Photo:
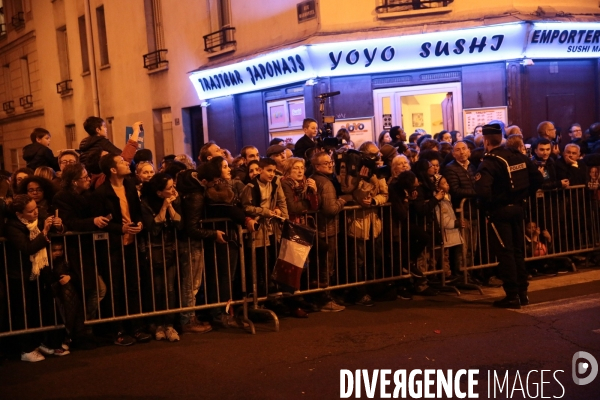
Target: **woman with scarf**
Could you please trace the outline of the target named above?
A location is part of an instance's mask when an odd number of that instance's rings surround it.
[[[50,216],[43,220],[38,218],[38,206],[32,198],[25,194],[15,195],[9,211],[13,213],[9,218],[6,224],[6,236],[11,246],[7,246],[7,268],[10,304],[13,321],[12,330],[54,325],[53,306],[51,298],[43,288],[44,284],[50,285],[52,281],[52,275],[47,248],[49,242],[48,235],[53,227],[62,229],[62,221],[57,217]],[[18,336],[21,348],[21,361],[34,362],[45,360],[43,354],[65,355],[69,353],[61,348],[53,349],[41,343],[39,334],[32,333]],[[40,319],[39,304],[42,308]]]
[[[282,189],[285,195],[290,221],[298,224],[309,225],[307,219],[313,218],[307,214],[310,211],[314,211],[318,210],[318,200],[316,184],[314,180],[305,176],[305,160],[297,157],[291,157],[285,161],[283,171],[284,176],[281,180]],[[289,305],[291,315],[300,318],[306,318],[307,315],[303,308],[307,308],[312,311],[315,311],[314,307],[300,298],[296,302]],[[316,264],[313,272],[316,278],[317,273]],[[311,223],[314,225],[314,218]]]

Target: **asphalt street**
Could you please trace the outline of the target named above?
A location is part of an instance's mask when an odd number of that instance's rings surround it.
[[[483,296],[474,292],[378,303],[371,308],[352,306],[340,313],[314,313],[307,319],[281,319],[279,332],[270,331],[270,324],[257,324],[256,336],[234,329],[214,331],[203,335],[183,335],[180,343],[154,342],[125,348],[112,345],[89,351],[74,351],[71,355],[35,363],[6,359],[0,367],[0,399],[340,399],[340,370],[367,370],[367,376],[372,377],[374,370],[409,371],[431,369],[456,372],[461,369],[478,369],[474,391],[481,398],[533,398],[600,399],[600,376],[586,386],[575,385],[571,375],[573,354],[584,350],[600,361],[600,269],[593,268],[576,273],[532,281],[530,296],[532,304],[519,310],[494,309],[491,300],[501,296],[501,289],[486,288]],[[494,376],[508,383],[501,392],[495,384]],[[460,378],[460,391],[468,391],[467,378]],[[359,398],[368,398],[364,383]],[[384,393],[393,394],[394,380]],[[382,398],[379,384],[373,398]],[[355,387],[349,398],[358,398]]]

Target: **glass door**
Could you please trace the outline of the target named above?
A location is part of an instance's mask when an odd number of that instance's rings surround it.
[[[402,126],[408,136],[419,128],[432,135],[443,130],[451,131],[456,130],[462,132],[463,127],[462,118],[462,106],[461,85],[459,81],[451,83],[380,89],[374,91],[375,116],[376,133],[384,130],[388,130],[393,126]]]

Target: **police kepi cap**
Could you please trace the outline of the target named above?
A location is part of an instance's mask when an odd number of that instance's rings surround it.
[[[284,152],[286,149],[287,148],[281,145],[277,144],[278,145],[273,145],[268,147],[266,153],[267,157],[271,157],[269,156],[274,155]]]
[[[500,125],[501,124],[494,123],[492,124],[488,124],[483,126],[482,129],[482,134],[485,135],[493,135],[497,134],[502,135],[502,129]]]

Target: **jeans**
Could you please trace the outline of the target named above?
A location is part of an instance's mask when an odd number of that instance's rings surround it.
[[[191,240],[179,242],[179,260],[181,279],[181,299],[182,307],[194,307],[196,304],[196,296],[200,288],[204,271],[204,255],[201,241]],[[180,314],[180,321],[182,325],[190,324],[190,320],[194,315],[194,311],[187,311]]]

